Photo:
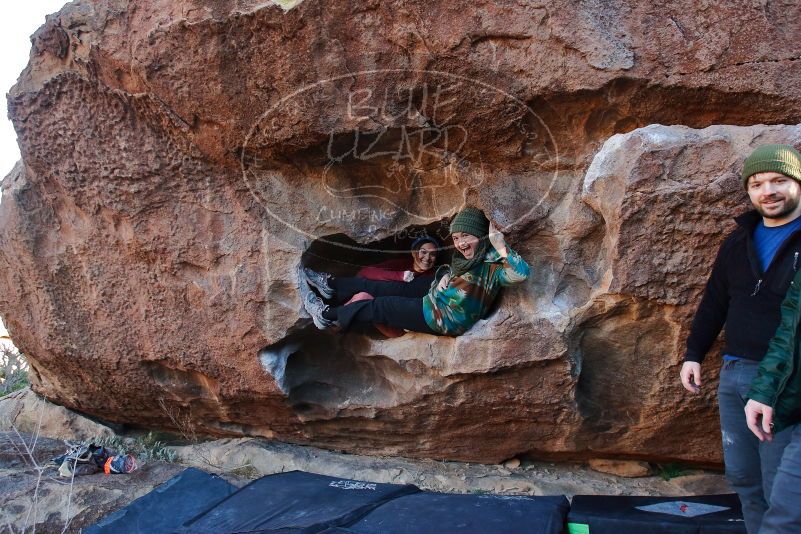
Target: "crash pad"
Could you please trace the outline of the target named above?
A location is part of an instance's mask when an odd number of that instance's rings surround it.
[[[573,498],[568,518],[568,534],[679,534],[746,534],[739,499],[734,494],[682,497],[606,496],[594,496],[578,495]]]
[[[375,508],[395,498],[420,491],[416,486],[374,483],[326,476],[298,471],[292,471],[263,477],[247,485],[196,519],[188,523],[179,531],[183,534],[281,532],[318,532],[326,528],[348,524],[360,518]]]
[[[111,514],[95,524],[83,530],[83,534],[169,534],[186,522],[206,511],[237,491],[236,487],[219,477],[194,468],[188,468],[149,493],[135,500],[125,507]]]

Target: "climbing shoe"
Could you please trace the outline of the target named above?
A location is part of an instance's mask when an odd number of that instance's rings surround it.
[[[311,317],[316,327],[322,331],[335,325],[334,321],[325,318],[323,315],[328,307],[323,303],[322,299],[310,290],[306,290],[305,295],[303,295],[303,303],[304,307]]]
[[[327,273],[320,273],[308,268],[304,268],[303,272],[309,285],[317,290],[323,298],[328,299],[332,298],[335,292],[330,283],[332,276]]]

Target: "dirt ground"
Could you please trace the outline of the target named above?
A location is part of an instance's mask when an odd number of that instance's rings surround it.
[[[55,467],[45,467],[48,460],[65,452],[65,439],[84,441],[102,437],[124,442],[107,427],[44,401],[29,391],[22,391],[0,399],[0,532],[77,532],[143,495],[189,466],[220,474],[237,486],[264,475],[294,470],[299,470],[344,478],[383,483],[413,484],[424,490],[461,493],[489,493],[511,495],[572,495],[585,494],[670,496],[727,493],[731,491],[721,473],[699,470],[674,470],[667,481],[659,473],[634,479],[598,472],[583,464],[521,461],[519,466],[489,465],[353,455],[253,438],[223,439],[181,446],[159,446],[161,454],[175,457],[171,462],[146,459],[139,462],[139,468],[130,475],[93,474],[67,479],[59,477]]]

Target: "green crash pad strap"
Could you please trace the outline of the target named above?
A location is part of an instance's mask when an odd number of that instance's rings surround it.
[[[567,526],[568,530],[568,534],[590,534],[589,524],[573,523],[568,523]]]

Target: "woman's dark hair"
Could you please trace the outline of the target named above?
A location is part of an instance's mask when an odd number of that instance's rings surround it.
[[[430,243],[434,245],[438,250],[441,248],[441,245],[437,239],[433,237],[425,235],[426,236],[421,236],[415,239],[410,247],[410,251],[415,251],[419,249],[422,245],[426,243]]]

